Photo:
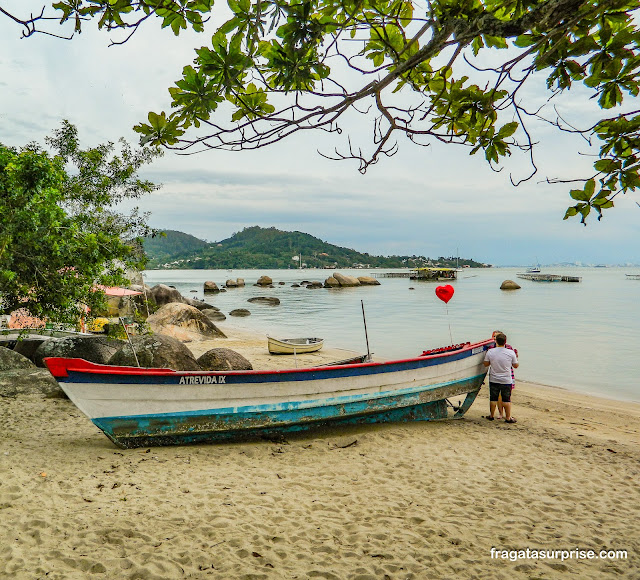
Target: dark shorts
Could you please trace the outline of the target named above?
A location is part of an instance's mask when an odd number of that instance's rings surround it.
[[[511,399],[512,384],[504,384],[491,382],[489,383],[490,389],[490,401],[497,402],[500,394],[504,403],[509,403]]]

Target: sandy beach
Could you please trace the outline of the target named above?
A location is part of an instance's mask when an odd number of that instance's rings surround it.
[[[640,404],[619,402],[519,381],[513,397],[516,425],[487,421],[487,387],[464,418],[458,421],[389,424],[318,431],[277,442],[266,441],[128,450],[117,449],[69,400],[33,394],[0,397],[0,578],[50,578],[161,579],[184,578],[256,579],[421,579],[640,578],[640,492]],[[238,350],[258,368],[292,366],[292,357],[267,355],[265,338],[220,325],[229,338],[186,344],[198,355],[214,346]],[[326,347],[318,353],[297,357],[300,367],[348,357],[350,353]],[[601,557],[601,550],[626,551],[626,557]]]

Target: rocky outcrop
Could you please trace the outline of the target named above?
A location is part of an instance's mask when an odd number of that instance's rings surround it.
[[[308,282],[308,284],[306,286],[307,289],[316,289],[321,288],[323,287],[323,283],[320,281],[310,281],[312,282]]]
[[[245,357],[233,350],[225,348],[215,348],[206,352],[197,359],[197,361],[202,370],[222,371],[233,370],[253,370],[252,364]]]
[[[521,286],[515,282],[511,280],[504,280],[501,285],[500,288],[502,290],[516,290],[521,288]]]
[[[225,287],[230,288],[234,288],[238,286],[237,281],[232,279],[228,279],[225,283]]]
[[[375,278],[368,276],[360,276],[356,278],[360,283],[362,285],[380,285],[380,282]]]
[[[158,284],[150,289],[149,294],[150,297],[159,307],[170,303],[184,303],[185,300],[178,290],[163,284]]]
[[[210,309],[218,309],[218,308],[198,299],[193,299],[185,298],[185,303],[189,305],[199,309],[199,310]]]
[[[338,272],[333,272],[333,278],[337,280],[341,287],[352,287],[360,285],[360,281],[356,277],[344,275]]]
[[[280,305],[280,300],[275,297],[267,297],[262,296],[258,297],[254,297],[246,300],[251,303],[256,303],[274,306]]]
[[[58,340],[47,335],[40,336],[36,335],[32,335],[18,340],[13,348],[14,351],[24,356],[29,360],[34,361],[34,355],[35,353],[42,343],[48,340]]]
[[[36,365],[40,367],[44,367],[43,358],[51,357],[81,358],[94,363],[101,364],[107,364],[111,358],[123,345],[124,341],[104,336],[97,335],[95,336],[72,336],[56,339],[51,339],[43,342],[34,353],[33,358]]]
[[[230,316],[241,317],[249,316],[251,313],[249,310],[240,308],[241,309],[235,309],[230,312],[229,313]]]
[[[0,347],[0,371],[7,371],[11,370],[35,368],[34,363],[21,354],[4,347]]]
[[[256,284],[259,286],[269,286],[273,284],[273,281],[271,277],[264,275],[258,279],[258,280]]]
[[[215,326],[209,317],[196,308],[187,304],[175,303],[171,303],[165,305],[155,313],[149,317],[147,321],[154,332],[167,335],[183,340],[202,339],[216,337],[226,338],[226,335]]]
[[[217,309],[205,309],[201,311],[204,314],[211,320],[214,321],[222,321],[226,320],[226,316],[221,312]]]
[[[333,288],[341,286],[337,279],[332,276],[330,276],[325,280],[324,285],[324,286],[328,288]]]
[[[244,287],[245,285],[245,280],[242,278],[237,278],[236,282],[238,287]]]
[[[66,396],[56,381],[47,369],[36,368],[33,364],[31,368],[27,368],[4,371],[0,373],[0,397],[13,397],[25,395],[41,395],[47,398],[66,398]]]
[[[206,281],[205,280],[203,289],[205,293],[216,293],[220,291],[220,290],[216,283],[212,281]]]
[[[189,349],[180,341],[172,337],[160,334],[132,336],[131,341],[140,366],[148,368],[170,368],[174,370],[200,370],[198,363]],[[130,344],[125,342],[121,349],[114,354],[109,361],[109,365],[122,366],[137,366],[135,358]]]

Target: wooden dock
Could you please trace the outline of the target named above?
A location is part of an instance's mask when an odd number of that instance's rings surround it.
[[[533,281],[544,282],[580,282],[582,277],[574,276],[553,274],[539,273],[519,273],[515,275],[520,278]]]

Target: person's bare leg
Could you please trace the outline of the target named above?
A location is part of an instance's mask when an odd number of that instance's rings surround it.
[[[497,404],[497,408],[499,416],[498,418],[501,419],[505,418],[504,411],[504,407],[501,395],[500,393],[498,399]]]
[[[490,401],[490,417],[493,418],[494,416],[497,404],[498,403],[494,401]]]
[[[504,408],[505,412],[505,420],[508,421],[511,419],[511,402],[507,402],[509,403],[503,403]]]

